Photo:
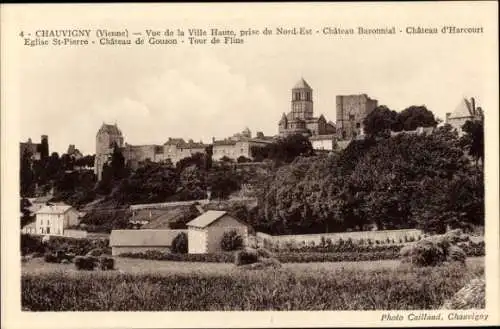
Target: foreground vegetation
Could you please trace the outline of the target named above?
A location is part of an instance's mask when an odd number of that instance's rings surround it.
[[[149,273],[95,272],[66,272],[25,273],[22,277],[22,309],[34,311],[202,311],[229,310],[385,310],[436,309],[473,278],[484,274],[484,264],[477,262],[466,265],[449,265],[434,267],[417,268],[405,266],[366,269],[338,267],[330,270],[320,268],[313,271],[295,271],[285,267],[278,270],[246,271],[231,267],[231,271],[206,273],[195,271],[187,273],[171,273],[167,272]]]

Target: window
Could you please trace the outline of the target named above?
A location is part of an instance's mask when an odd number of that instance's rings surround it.
[[[47,227],[46,229],[46,233],[49,234],[50,234],[50,227]]]
[[[295,100],[300,100],[300,92],[296,92],[295,95]]]
[[[349,120],[355,120],[355,118],[354,114],[349,114]]]
[[[356,128],[360,129],[358,128],[360,128],[360,123],[358,123],[360,122],[356,123]]]
[[[311,94],[312,93],[308,92],[306,94],[306,100],[309,101],[311,100]]]

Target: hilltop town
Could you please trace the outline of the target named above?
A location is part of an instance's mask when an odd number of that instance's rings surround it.
[[[163,144],[136,145],[125,142],[125,135],[116,124],[103,123],[96,133],[96,154],[84,156],[74,145],[69,145],[67,152],[60,156],[49,152],[48,136],[42,136],[41,143],[26,142],[20,144],[21,164],[21,190],[25,201],[22,210],[23,223],[32,223],[24,228],[25,232],[43,233],[44,227],[36,224],[35,214],[48,200],[73,206],[79,219],[72,229],[109,233],[113,228],[144,227],[169,228],[176,221],[184,222],[195,217],[191,206],[205,202],[205,207],[239,211],[244,220],[254,223],[270,232],[318,233],[327,230],[363,230],[374,225],[389,228],[413,228],[418,226],[416,222],[403,224],[383,223],[369,216],[354,220],[351,224],[327,224],[339,220],[339,211],[348,211],[340,208],[325,211],[318,209],[325,224],[314,224],[318,215],[309,224],[279,228],[266,222],[272,219],[280,222],[283,215],[269,217],[270,188],[268,184],[281,181],[287,174],[284,169],[292,170],[299,158],[313,166],[326,162],[350,161],[355,168],[360,158],[377,143],[379,147],[393,139],[402,134],[406,136],[427,136],[427,140],[416,139],[425,143],[446,131],[454,132],[456,142],[467,143],[465,138],[471,134],[463,129],[466,122],[481,122],[483,114],[473,99],[463,99],[455,111],[446,115],[445,122],[440,124],[431,111],[422,106],[411,106],[399,113],[391,110],[365,94],[336,96],[336,117],[334,122],[320,113],[315,113],[313,89],[302,77],[291,89],[291,106],[277,122],[277,134],[269,137],[258,131],[254,136],[249,128],[223,139],[213,138],[211,144],[169,136]],[[325,206],[334,199],[344,198],[341,192],[328,191],[332,187],[325,186],[325,194],[315,201]],[[316,205],[311,204],[310,196],[297,204],[303,214],[296,217],[306,219]],[[483,160],[481,156],[464,148],[464,155],[470,159]],[[170,202],[175,210],[172,214],[170,206],[160,207],[155,205]],[[175,202],[184,202],[186,207],[180,212]],[[331,175],[317,168],[312,170],[321,175]],[[353,216],[346,214],[342,222]],[[279,189],[290,182],[283,181]],[[152,221],[163,216],[168,219]],[[153,204],[145,208],[141,204]]]

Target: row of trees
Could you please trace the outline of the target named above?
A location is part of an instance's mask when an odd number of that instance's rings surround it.
[[[41,192],[47,193],[55,185],[63,185],[66,183],[62,181],[66,173],[75,170],[76,167],[82,168],[93,167],[95,157],[90,155],[77,159],[67,154],[60,155],[56,152],[54,152],[48,157],[37,160],[32,158],[30,152],[21,153],[20,166],[20,178],[21,196],[31,196],[35,194],[37,186],[41,189]]]
[[[467,155],[467,139],[473,139],[468,134],[462,139],[448,125],[429,135],[414,135],[402,134],[392,138],[354,141],[341,153],[327,156],[301,157],[277,170],[260,191],[259,198],[259,214],[252,224],[258,229],[277,234],[316,233],[363,229],[372,224],[377,225],[379,229],[393,229],[418,227],[430,231],[442,232],[448,225],[461,227],[484,224],[484,180],[482,168],[472,165]]]
[[[385,104],[377,107],[365,118],[363,122],[365,133],[370,136],[385,136],[392,131],[396,132],[405,131],[411,131],[416,129],[419,127],[434,127],[439,123],[439,119],[436,119],[433,113],[424,106],[411,106],[400,112],[390,110]]]

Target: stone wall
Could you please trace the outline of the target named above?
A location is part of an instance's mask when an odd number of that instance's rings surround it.
[[[321,242],[321,238],[330,239],[334,243],[342,238],[343,241],[350,239],[354,242],[364,239],[365,241],[369,239],[375,242],[376,240],[381,241],[394,240],[395,243],[399,243],[400,240],[405,241],[405,237],[408,238],[418,239],[419,236],[423,237],[424,233],[420,230],[414,229],[404,229],[402,230],[365,231],[349,232],[316,234],[296,235],[286,235],[274,236],[259,232],[256,233],[257,239],[261,241],[265,239],[271,242],[277,242],[281,243],[292,242],[300,245],[304,242],[307,245],[313,242],[316,246]]]

